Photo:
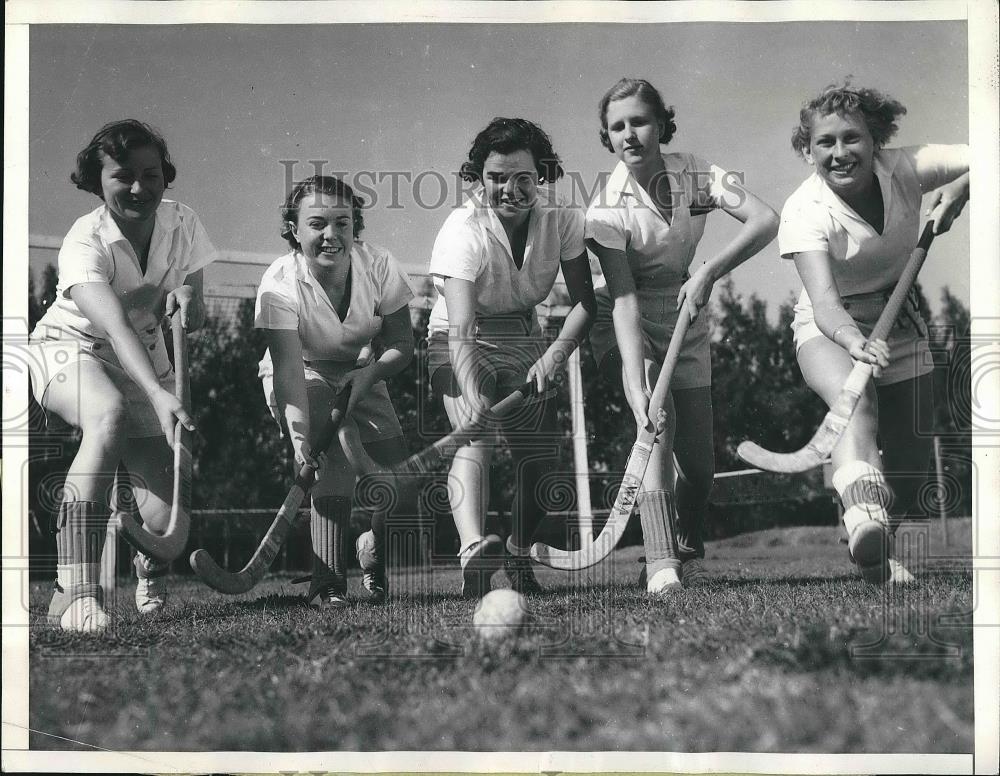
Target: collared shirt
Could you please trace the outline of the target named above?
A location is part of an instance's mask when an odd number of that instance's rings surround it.
[[[897,281],[918,239],[921,199],[923,194],[957,177],[968,170],[968,146],[927,145],[916,147],[879,150],[874,157],[874,171],[880,186],[884,208],[884,224],[881,234],[832,191],[817,173],[810,175],[787,200],[782,210],[778,239],[780,256],[791,260],[797,252],[824,251],[830,256],[833,274],[842,296],[873,292],[890,287]]]
[[[659,212],[649,195],[636,180],[624,162],[619,162],[603,190],[599,192],[586,213],[586,238],[608,248],[624,251],[637,287],[673,287],[684,278],[694,257],[696,248],[703,235],[708,212],[725,204],[735,194],[727,192],[725,185],[728,172],[690,154],[669,153],[662,156],[672,193],[672,211],[670,224]]]
[[[121,301],[130,321],[138,332],[158,327],[167,294],[182,285],[187,276],[203,268],[217,258],[217,253],[197,215],[192,209],[178,202],[164,199],[157,208],[145,274],[141,269],[137,255],[104,204],[75,222],[65,237],[58,255],[59,276],[56,299],[38,325],[59,328],[92,339],[106,339],[107,333],[88,319],[73,301],[69,292],[74,285],[90,282],[107,282]]]
[[[431,312],[429,327],[431,333],[448,329],[448,312],[443,290],[445,278],[451,277],[467,280],[475,284],[476,315],[489,316],[530,312],[547,297],[555,282],[561,262],[575,259],[584,253],[583,228],[584,217],[581,209],[572,205],[548,186],[539,186],[537,198],[530,213],[523,263],[520,269],[516,266],[506,233],[497,215],[485,202],[481,190],[449,215],[438,234],[433,247],[429,271],[440,294]]]
[[[278,258],[266,271],[258,288],[255,309],[255,328],[297,331],[301,341],[304,361],[353,361],[381,329],[384,317],[403,308],[414,296],[409,280],[389,251],[357,239],[351,250],[351,296],[346,318],[341,320],[326,292],[309,270],[306,258],[297,250]],[[270,353],[261,362],[261,375],[270,373]]]

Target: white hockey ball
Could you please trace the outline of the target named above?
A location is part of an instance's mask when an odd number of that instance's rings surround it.
[[[529,614],[526,600],[522,595],[511,589],[498,589],[490,592],[479,601],[473,616],[473,623],[479,638],[490,641],[516,636],[521,628],[526,624]]]

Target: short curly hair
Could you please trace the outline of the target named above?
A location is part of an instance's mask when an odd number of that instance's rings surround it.
[[[78,189],[97,195],[103,199],[103,191],[101,183],[101,174],[104,156],[110,157],[120,164],[125,164],[130,151],[142,147],[155,147],[160,154],[165,184],[169,185],[176,179],[176,169],[170,158],[166,143],[159,131],[149,125],[134,119],[124,119],[106,124],[97,132],[86,146],[77,154],[75,170],[70,174],[70,179]]]
[[[907,112],[904,105],[890,96],[874,89],[852,87],[848,79],[842,84],[829,84],[818,96],[806,102],[800,111],[798,124],[792,131],[791,146],[799,155],[804,157],[809,148],[811,137],[811,125],[814,115],[826,116],[835,113],[840,115],[857,114],[862,117],[877,148],[882,148],[894,135],[898,129],[896,120]]]
[[[355,194],[351,186],[335,176],[314,175],[294,184],[281,208],[281,235],[293,249],[299,249],[300,245],[289,224],[298,222],[299,204],[307,195],[318,193],[323,194],[350,202],[352,211],[353,230],[355,238],[364,230],[363,208],[367,206],[365,201]]]
[[[601,124],[599,135],[603,146],[614,154],[614,149],[609,139],[607,117],[608,106],[611,102],[635,96],[652,108],[658,120],[662,122],[663,128],[659,138],[659,143],[665,145],[671,141],[677,128],[674,121],[675,113],[673,106],[666,106],[658,90],[645,80],[623,77],[606,92],[599,102],[599,113]]]
[[[538,125],[525,119],[496,117],[476,136],[469,152],[467,161],[462,164],[458,175],[467,182],[481,182],[485,163],[491,153],[509,154],[522,150],[527,150],[532,154],[539,179],[546,182],[552,182],[565,175],[560,160],[553,148],[550,138]]]

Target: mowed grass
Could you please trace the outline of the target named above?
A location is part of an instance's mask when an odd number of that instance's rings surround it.
[[[717,581],[709,587],[684,591],[666,601],[652,601],[635,584],[641,548],[620,549],[609,562],[574,577],[545,569],[537,575],[550,592],[528,598],[533,622],[517,640],[482,644],[470,626],[474,605],[458,597],[460,577],[454,564],[393,574],[394,601],[378,608],[359,602],[347,611],[310,610],[286,576],[271,576],[248,595],[232,598],[213,593],[194,578],[172,578],[168,610],[151,618],[139,618],[130,602],[132,587],[124,585],[110,632],[100,637],[65,634],[44,624],[48,585],[31,589],[30,709],[32,749],[331,751],[335,750],[612,750],[967,753],[973,749],[971,521],[952,520],[952,546],[944,548],[935,526],[915,529],[923,574],[919,585],[903,594],[869,587],[856,578],[835,528],[801,528],[764,531],[710,544],[707,555]]]

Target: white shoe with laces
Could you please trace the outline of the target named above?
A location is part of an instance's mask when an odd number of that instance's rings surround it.
[[[108,618],[99,601],[93,597],[86,597],[76,599],[70,603],[60,618],[60,626],[63,630],[87,633],[97,633],[104,630],[107,626]]]
[[[134,559],[134,565],[137,576],[137,585],[135,595],[135,601],[137,609],[141,614],[152,614],[164,608],[166,604],[167,594],[166,574],[168,567],[164,564],[160,564],[142,553],[137,553]]]
[[[668,567],[660,570],[647,579],[646,589],[649,594],[657,595],[668,594],[677,591],[682,590],[684,586],[676,568]]]

